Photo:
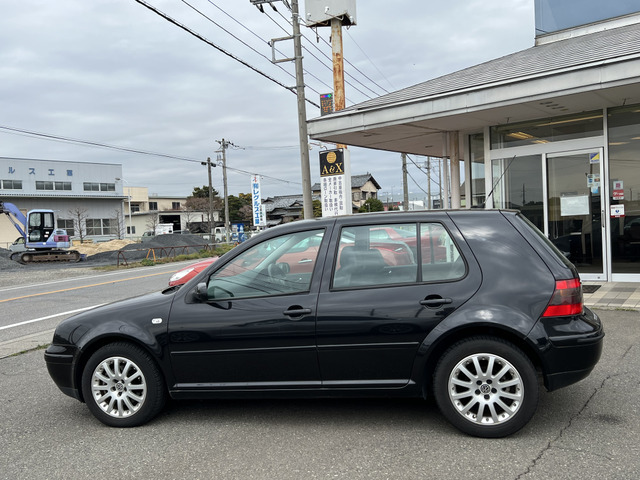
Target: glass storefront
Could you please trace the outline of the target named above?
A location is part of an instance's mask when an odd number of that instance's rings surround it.
[[[493,193],[494,206],[502,208],[516,209],[522,211],[528,219],[542,231],[544,231],[544,211],[543,182],[541,159],[540,155],[519,156],[515,155],[511,158],[497,159],[492,160],[493,185],[495,185]]]
[[[563,251],[577,267],[584,280],[640,281],[640,104],[606,110],[592,111],[573,115],[491,127],[491,161],[493,190],[489,196],[494,207],[520,210]],[[474,205],[482,205],[485,196],[484,143],[482,133],[469,136],[469,148],[471,163],[471,192]]]
[[[609,189],[610,195],[610,205],[619,211],[612,211],[610,217],[610,226],[612,274],[640,273],[640,105],[634,106],[612,109],[608,110]]]

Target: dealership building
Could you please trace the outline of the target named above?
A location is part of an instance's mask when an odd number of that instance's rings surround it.
[[[513,208],[521,210],[577,267],[583,280],[616,281],[640,281],[640,7],[636,1],[604,2],[592,0],[535,0],[536,32],[534,47],[348,107],[338,112],[308,121],[312,139],[383,150],[444,158],[449,166],[450,187],[444,187],[452,208]]]

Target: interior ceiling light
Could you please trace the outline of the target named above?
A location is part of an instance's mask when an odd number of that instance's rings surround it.
[[[533,143],[540,144],[544,144],[551,143],[547,140],[541,139],[536,139],[538,140],[534,140]]]
[[[524,132],[513,132],[508,134],[507,135],[507,136],[522,140],[530,139],[534,138],[534,136],[526,133]]]
[[[627,144],[630,142],[611,142],[610,141],[609,146],[618,146]]]
[[[596,115],[571,119],[554,121],[540,124],[536,125],[538,126],[546,126],[562,124],[569,123],[577,122],[587,120],[602,118],[602,114],[597,114],[599,115]]]

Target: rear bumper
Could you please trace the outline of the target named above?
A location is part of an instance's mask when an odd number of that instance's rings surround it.
[[[56,385],[64,394],[82,401],[80,393],[74,380],[74,360],[78,350],[72,346],[49,345],[44,354],[45,361],[49,374]]]
[[[538,337],[535,341],[539,347],[545,387],[550,391],[558,389],[575,383],[587,377],[595,367],[601,356],[603,347],[604,332],[599,316],[585,308],[585,313],[579,316],[566,318],[549,318],[541,320],[532,333],[536,332]],[[538,336],[542,334],[546,339],[544,340]]]

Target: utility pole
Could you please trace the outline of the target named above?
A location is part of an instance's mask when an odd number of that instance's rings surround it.
[[[211,239],[214,239],[214,232],[213,209],[213,195],[212,178],[212,174],[211,170],[212,164],[210,157],[208,157],[206,162],[201,162],[202,165],[207,165],[208,169],[209,195],[209,232],[211,236]],[[214,168],[217,165],[213,164]]]
[[[405,211],[409,211],[409,203],[407,177],[407,156],[406,152],[401,154],[402,159],[402,163],[403,185],[403,206]]]
[[[303,205],[304,219],[314,219],[311,186],[311,180],[310,167],[306,108],[304,88],[304,79],[302,58],[302,51],[298,0],[291,0],[292,15],[296,81],[296,87],[298,110],[299,140],[300,145],[301,171],[303,195]]]
[[[225,222],[225,239],[227,243],[230,241],[230,226],[229,215],[228,192],[227,180],[226,159],[226,150],[230,143],[223,138],[221,141],[217,141],[221,147],[222,157],[223,179],[224,200]]]

